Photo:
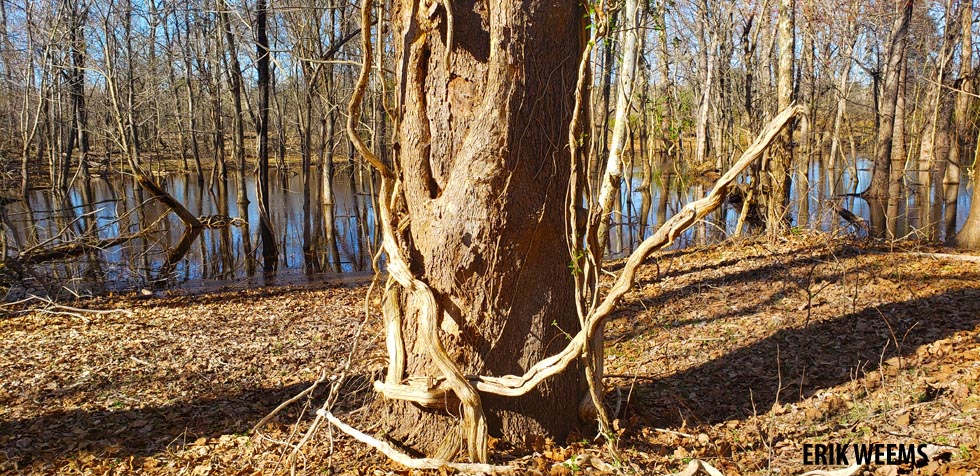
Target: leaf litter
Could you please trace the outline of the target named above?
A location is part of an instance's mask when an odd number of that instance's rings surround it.
[[[832,474],[977,476],[980,465],[980,266],[965,260],[933,258],[925,244],[902,251],[882,244],[805,234],[774,243],[757,239],[663,253],[643,268],[635,288],[606,325],[605,364],[610,405],[619,409],[615,423],[619,452],[616,457],[595,440],[579,437],[567,442],[534,439],[527,448],[497,447],[493,454],[520,474],[560,475],[583,474]],[[18,313],[0,322],[0,472],[38,474],[250,475],[255,474],[424,474],[402,468],[336,431],[323,428],[300,451],[292,466],[287,460],[327,393],[325,384],[284,409],[253,435],[249,429],[281,403],[305,390],[322,375],[336,377],[350,352],[363,313],[366,284],[328,283],[162,296],[112,296],[73,304],[80,308],[123,309],[132,313],[99,313],[85,317],[37,312]],[[333,412],[358,428],[377,435],[370,382],[385,369],[382,328],[376,304],[358,343],[354,369]],[[931,444],[936,455],[918,468],[907,465],[849,467],[803,465],[803,445],[871,443]]]

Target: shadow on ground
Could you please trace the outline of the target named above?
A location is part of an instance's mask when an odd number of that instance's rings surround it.
[[[30,419],[0,421],[0,463],[15,463],[20,469],[30,465],[37,468],[52,464],[59,466],[63,460],[87,453],[104,457],[127,458],[131,456],[147,456],[177,448],[201,438],[210,438],[228,434],[244,434],[280,404],[309,387],[312,382],[303,382],[283,387],[247,389],[238,394],[192,400],[171,405],[121,410],[78,410],[54,412]],[[271,421],[290,424],[296,421],[306,401],[302,399]],[[328,386],[320,386],[312,394],[309,401],[314,405],[320,405],[326,396]],[[345,388],[352,389],[364,388],[368,379],[363,376],[352,376]],[[350,406],[350,402],[340,401],[340,409]],[[311,412],[306,411],[303,418],[309,418]]]
[[[836,386],[879,368],[888,359],[910,355],[920,347],[948,337],[959,331],[972,330],[980,323],[980,288],[964,288],[928,297],[870,307],[857,312],[811,324],[804,328],[783,329],[764,339],[687,370],[636,386],[631,408],[655,426],[679,425],[682,418],[689,422],[710,424],[767,412],[777,401],[782,404],[797,402],[820,390]]]

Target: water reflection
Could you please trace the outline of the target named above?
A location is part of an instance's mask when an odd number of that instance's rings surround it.
[[[810,161],[805,174],[800,170],[793,178],[790,193],[790,215],[800,219],[794,226],[806,227],[829,232],[848,226],[834,207],[840,207],[864,219],[872,229],[880,222],[881,229],[885,229],[885,204],[859,198],[856,194],[866,189],[871,180],[872,161],[865,157],[859,157],[846,166],[835,171],[826,168],[817,160]],[[634,168],[621,192],[622,217],[610,231],[609,254],[614,257],[622,256],[636,247],[641,240],[652,235],[658,225],[676,214],[685,204],[702,197],[713,183],[713,178],[675,169],[671,165],[655,164],[651,171],[652,179],[645,186],[641,167]],[[898,203],[898,211],[893,231],[895,238],[945,239],[942,191],[938,187],[925,194],[913,187]],[[726,202],[719,210],[709,215],[703,223],[688,230],[679,236],[673,247],[678,248],[714,243],[734,236],[741,209],[730,201]],[[955,213],[955,230],[962,226],[969,211],[973,184],[965,174],[960,184]],[[749,233],[760,231],[761,224],[750,216],[745,225]],[[870,230],[852,228],[852,232],[862,236]]]
[[[136,237],[118,246],[110,246],[62,261],[48,261],[33,267],[42,275],[33,281],[64,282],[75,292],[128,289],[161,285],[172,286],[200,280],[236,280],[250,278],[257,268],[253,250],[259,249],[259,217],[253,176],[246,176],[247,201],[246,214],[238,205],[238,186],[218,180],[212,189],[203,184],[195,174],[175,174],[156,177],[157,182],[193,214],[216,226],[203,228],[171,269],[166,266],[168,258],[186,236],[184,224],[162,204],[148,196],[131,177],[96,178],[88,182],[80,181],[64,193],[48,190],[32,190],[28,202],[15,202],[5,208],[13,229],[11,238],[20,250],[35,247],[51,247],[71,243],[83,236],[88,244],[117,237]],[[300,173],[285,174],[270,183],[270,212],[280,250],[278,268],[286,274],[305,269],[349,273],[370,269],[370,257],[377,243],[370,173],[339,169],[333,184],[333,233],[338,254],[326,253],[335,245],[326,242],[323,223],[329,207],[313,206],[303,213],[303,181]],[[304,258],[303,220],[312,223],[309,247],[315,254]],[[311,176],[311,190],[320,191],[319,174]],[[320,203],[319,193],[314,193],[314,203]],[[308,267],[307,261],[315,261],[318,265]],[[32,284],[23,283],[30,293]]]
[[[33,292],[45,282],[57,282],[74,294],[152,286],[178,286],[212,280],[252,282],[256,269],[261,269],[254,254],[261,249],[254,177],[246,174],[247,205],[240,205],[236,184],[218,180],[210,188],[194,174],[176,174],[157,177],[159,184],[192,212],[214,226],[203,228],[198,236],[188,236],[182,222],[127,176],[79,181],[68,191],[33,190],[27,203],[15,202],[6,207],[7,220],[12,226],[7,239],[18,250],[49,248],[74,242],[79,236],[100,246],[34,265],[22,284],[22,292]],[[339,167],[332,182],[332,204],[324,198],[320,172],[310,174],[310,206],[304,210],[303,177],[297,173],[281,175],[270,183],[270,211],[280,252],[278,265],[280,280],[301,274],[362,272],[371,268],[371,257],[381,241],[375,228],[374,197],[376,185],[366,168]],[[654,164],[629,171],[616,212],[620,218],[610,230],[609,254],[614,257],[628,252],[686,204],[703,196],[712,184],[712,177],[676,169],[673,165]],[[882,223],[885,206],[853,196],[870,182],[871,162],[861,158],[834,172],[813,161],[795,174],[791,195],[791,213],[805,212],[797,224],[831,232],[845,226],[834,207],[844,208],[875,225]],[[897,237],[944,239],[942,190],[919,191],[914,188],[898,205],[898,215],[890,229]],[[735,236],[741,210],[740,204],[729,202],[703,222],[681,235],[674,247],[715,242]],[[958,198],[955,227],[962,226],[969,209],[970,183],[964,178]],[[749,214],[742,231],[750,234],[760,229],[759,217]],[[175,253],[182,243],[188,246],[185,253]],[[311,231],[304,239],[304,222]],[[58,290],[44,289],[49,294],[59,294]]]

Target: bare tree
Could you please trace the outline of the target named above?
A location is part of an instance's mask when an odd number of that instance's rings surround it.
[[[643,48],[640,30],[640,18],[643,11],[639,6],[639,0],[626,0],[622,17],[624,21],[620,35],[620,41],[623,58],[619,70],[614,121],[611,141],[605,163],[604,172],[598,198],[604,218],[599,227],[598,237],[600,245],[605,247],[608,241],[609,220],[622,221],[622,217],[611,217],[614,203],[619,203],[623,171],[623,156],[625,151],[631,110],[634,106],[636,75],[638,57]]]
[[[861,193],[867,197],[883,199],[888,196],[893,142],[895,135],[895,117],[900,89],[901,73],[905,59],[905,52],[908,39],[908,31],[913,9],[914,0],[896,0],[896,14],[885,56],[887,62],[885,67],[882,89],[876,150],[871,182],[868,188]]]
[[[766,226],[768,233],[773,236],[785,233],[789,227],[789,219],[787,207],[789,202],[790,180],[790,173],[793,162],[793,133],[795,126],[791,119],[790,125],[782,130],[768,163],[768,179],[770,188],[766,202],[767,217]],[[777,92],[777,110],[783,110],[789,107],[794,101],[795,16],[796,0],[780,0],[778,12],[778,44],[779,52]]]
[[[270,78],[270,55],[267,31],[267,4],[265,0],[257,0],[256,5],[255,28],[257,63],[258,111],[256,119],[257,147],[257,198],[259,203],[260,231],[262,241],[263,269],[266,273],[274,272],[277,264],[278,252],[269,211],[269,191],[268,176],[269,160],[268,138]]]

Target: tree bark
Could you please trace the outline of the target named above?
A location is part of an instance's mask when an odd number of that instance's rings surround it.
[[[643,51],[639,29],[640,9],[638,0],[625,0],[624,23],[620,38],[623,52],[623,57],[619,72],[619,85],[617,89],[617,96],[612,138],[598,197],[598,201],[603,217],[598,229],[598,243],[603,247],[607,246],[608,240],[610,221],[622,222],[622,216],[612,216],[615,202],[619,202],[622,179],[622,171],[623,155],[626,147],[629,117],[634,95],[634,86],[638,59],[637,50]]]
[[[71,105],[72,115],[71,120],[73,133],[80,151],[79,168],[83,178],[88,179],[89,173],[87,161],[90,147],[89,141],[88,118],[84,92],[85,70],[85,44],[82,38],[89,8],[80,1],[78,5],[72,7],[70,36],[71,44],[70,48],[72,61],[71,84]],[[66,174],[61,180],[65,181],[68,174],[67,168],[70,164],[70,159],[66,158]],[[67,157],[71,157],[71,146],[66,152]]]
[[[878,126],[877,146],[872,173],[872,179],[868,189],[862,192],[862,196],[883,199],[887,196],[894,134],[895,113],[897,105],[902,64],[905,59],[905,52],[908,39],[909,26],[913,7],[913,0],[896,0],[900,13],[896,18],[887,52],[887,63],[884,73],[884,82],[882,88]]]
[[[234,110],[233,121],[233,139],[235,162],[237,166],[236,174],[238,190],[238,196],[237,201],[241,208],[245,208],[249,204],[245,184],[244,113],[242,104],[243,84],[242,72],[238,57],[237,47],[228,12],[229,7],[226,0],[218,0],[221,9],[219,14],[227,45],[228,74]],[[247,213],[242,215],[247,217]]]
[[[837,165],[838,155],[843,156],[841,142],[842,129],[846,114],[848,87],[852,61],[851,57],[858,37],[857,21],[855,19],[849,26],[847,36],[842,43],[843,49],[841,70],[837,90],[837,104],[831,139],[831,146],[827,161],[827,167],[829,171],[830,196],[834,197],[837,193]]]
[[[768,168],[770,189],[767,200],[767,233],[771,236],[783,234],[788,230],[789,224],[787,206],[789,201],[790,175],[793,159],[793,132],[795,128],[795,119],[791,119],[789,124],[781,131],[773,148]],[[777,100],[778,110],[786,109],[792,103],[794,95],[793,85],[795,45],[795,0],[780,0],[779,6],[778,29],[779,58],[778,63]]]
[[[960,169],[964,164],[962,159],[969,156],[967,152],[972,136],[971,118],[969,112],[971,108],[973,90],[971,78],[972,74],[972,29],[973,15],[972,0],[961,0],[959,6],[961,32],[960,43],[961,48],[959,77],[955,85],[957,90],[953,114],[952,137],[943,184],[944,204],[944,236],[946,240],[956,239],[957,202],[960,184]]]
[[[414,8],[415,2],[396,2],[393,12],[401,119],[395,132],[395,150],[400,158],[404,208],[412,220],[397,238],[411,260],[412,272],[432,288],[442,317],[443,341],[447,351],[464,373],[519,374],[544,357],[561,350],[580,327],[575,311],[572,277],[567,262],[563,206],[570,170],[567,149],[567,130],[583,37],[582,12],[575,2],[551,4],[536,0],[513,3],[496,0],[486,3],[452,2],[456,42],[447,52],[446,11],[440,8],[433,18]],[[577,408],[586,388],[578,372],[569,369],[520,398],[482,396],[490,433],[519,445],[538,434],[561,440],[578,425]],[[452,457],[461,445],[454,418],[458,405],[444,405],[442,409],[425,409],[402,402],[386,405],[388,436],[427,454]],[[433,375],[433,361],[423,350],[416,325],[405,325],[406,373],[414,375]],[[417,300],[403,302],[406,322],[413,323],[421,316]]]
[[[908,66],[906,62],[901,67],[901,74],[899,80],[899,85],[894,117],[890,170],[889,175],[888,196],[885,206],[885,235],[890,239],[897,239],[897,225],[900,205],[902,197],[903,181],[905,175],[906,153],[906,135],[905,131],[906,113],[906,82]],[[872,232],[877,235],[881,235],[880,231],[872,228]]]
[[[256,5],[256,19],[255,24],[257,65],[258,107],[256,127],[257,137],[257,162],[258,172],[257,195],[259,208],[260,228],[260,234],[262,241],[263,269],[265,273],[275,272],[278,253],[277,246],[272,229],[271,216],[269,212],[269,176],[268,172],[269,164],[269,131],[268,133],[270,88],[271,79],[269,42],[267,32],[267,4],[265,0],[257,0]]]
[[[936,59],[936,64],[926,91],[926,115],[920,140],[920,149],[918,161],[918,178],[920,222],[924,234],[929,237],[933,237],[937,234],[935,222],[930,216],[931,197],[937,178],[944,174],[948,157],[950,124],[953,105],[953,99],[950,89],[953,84],[947,70],[953,58],[958,30],[954,28],[953,11],[946,11],[945,35]]]

